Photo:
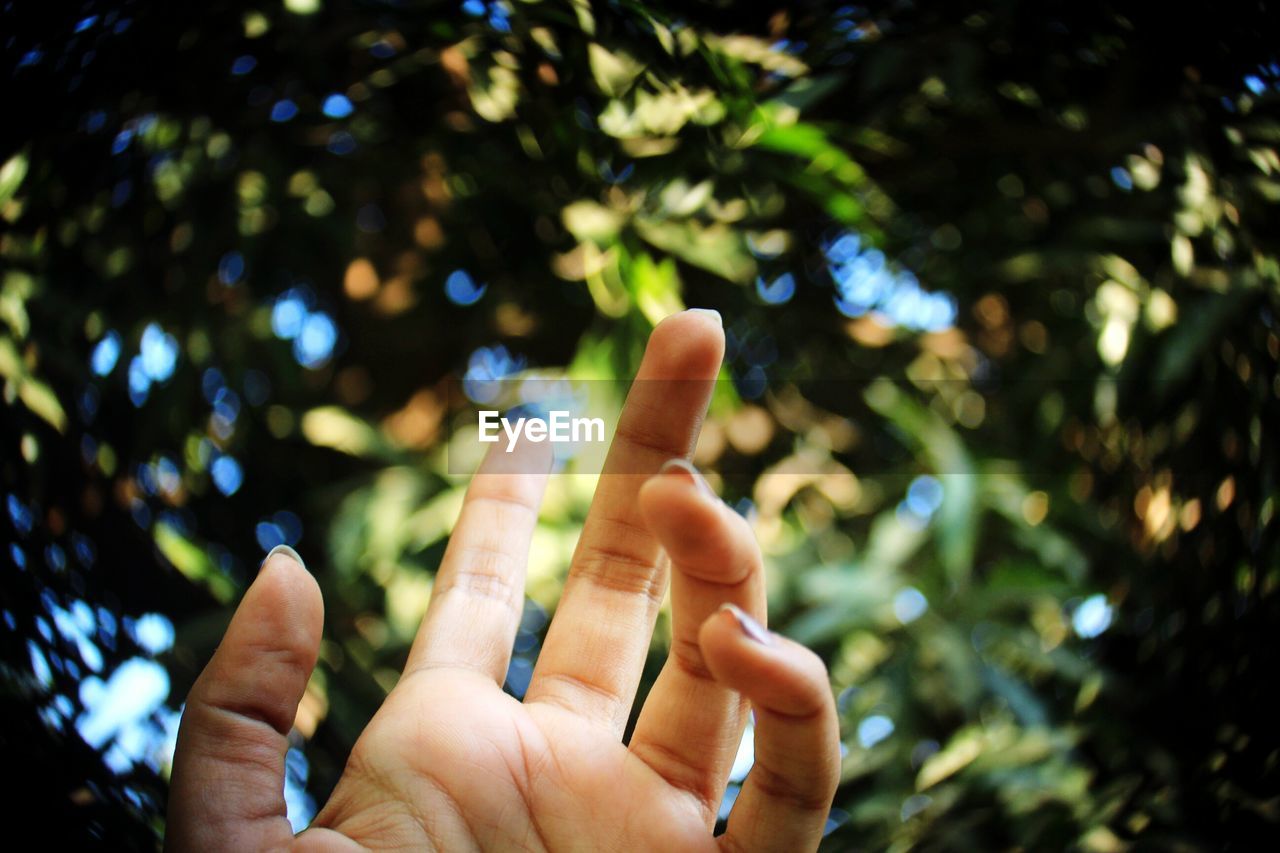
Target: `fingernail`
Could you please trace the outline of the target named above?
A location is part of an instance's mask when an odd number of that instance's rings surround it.
[[[285,544],[280,544],[270,550],[262,562],[260,569],[276,554],[284,554],[296,562],[305,569],[305,563],[298,553],[292,548]]]
[[[688,313],[704,315],[713,318],[717,324],[723,327],[723,320],[721,315],[717,310],[704,308],[692,308],[687,309]]]
[[[673,458],[664,463],[660,469],[660,473],[681,475],[693,483],[705,496],[718,501],[718,497],[705,479],[691,463],[681,458]]]
[[[752,640],[765,645],[772,645],[773,641],[769,632],[756,620],[736,605],[727,602],[719,606],[719,611],[728,613],[733,617],[745,635]]]

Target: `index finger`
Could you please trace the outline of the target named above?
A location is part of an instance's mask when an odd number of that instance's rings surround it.
[[[552,703],[612,729],[620,738],[627,721],[666,584],[666,568],[659,543],[646,526],[638,504],[638,489],[667,459],[692,455],[723,356],[724,338],[719,313],[693,309],[664,319],[652,333],[640,368],[626,400],[562,595],[525,698],[529,702]]]

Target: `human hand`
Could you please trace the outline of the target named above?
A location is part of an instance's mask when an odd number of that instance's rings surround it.
[[[550,462],[548,444],[523,444],[512,454],[492,451],[472,481],[437,575],[431,602],[400,679],[355,745],[341,780],[309,829],[293,836],[282,796],[287,737],[318,653],[323,621],[322,596],[313,578],[286,548],[269,555],[232,619],[222,643],[188,696],[174,757],[166,845],[171,849],[246,849],[357,850],[362,848],[608,850],[805,850],[819,842],[838,780],[839,748],[835,708],[822,662],[804,647],[762,629],[766,605],[760,553],[747,522],[719,500],[689,464],[723,353],[723,333],[713,313],[688,312],[668,318],[653,331],[638,375],[637,380],[628,397],[560,599],[523,703],[501,691],[522,609],[525,565],[543,489]],[[669,574],[673,614],[671,651],[627,745],[621,741]],[[721,837],[711,836],[731,765],[747,720],[748,702],[755,712],[755,762]]]

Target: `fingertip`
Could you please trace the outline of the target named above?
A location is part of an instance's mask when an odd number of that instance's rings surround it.
[[[239,609],[252,609],[251,619],[266,624],[283,636],[295,638],[288,645],[299,647],[318,645],[323,626],[324,612],[323,597],[317,580],[307,568],[301,556],[291,546],[280,544],[269,551]]]
[[[668,475],[695,487],[702,496],[713,501],[718,501],[718,497],[706,479],[692,463],[680,457],[670,459],[663,463],[659,470],[659,475]]]
[[[674,460],[663,467],[663,471],[649,479],[641,488],[638,499],[642,515],[648,528],[658,539],[671,558],[676,569],[692,577],[722,585],[741,582],[762,568],[760,552],[749,525],[720,499],[685,460]]]
[[[278,556],[282,556],[287,558],[305,570],[305,564],[298,552],[288,545],[283,543],[277,545],[268,552],[260,569],[265,567],[274,558]]]
[[[719,311],[713,309],[696,307],[687,309],[684,313],[698,317],[713,323],[718,327],[723,328],[723,318]]]
[[[719,681],[734,682],[741,665],[738,660],[754,651],[750,644],[763,646],[772,644],[772,637],[765,643],[744,628],[737,614],[723,605],[703,621],[698,634],[699,644],[710,669],[713,659],[717,662],[712,671]]]
[[[675,505],[680,508],[689,506],[718,509],[722,502],[706,480],[691,463],[682,458],[673,458],[664,463],[656,474],[649,478],[642,484],[639,495],[641,506],[647,517],[653,513]]]
[[[731,602],[724,602],[718,609],[718,614],[732,618],[740,632],[748,639],[765,646],[773,646],[775,642],[774,635],[752,616]]]
[[[708,308],[694,307],[672,313],[661,319],[655,328],[660,328],[665,326],[692,323],[700,324],[710,329],[723,329],[723,318],[719,311]]]
[[[737,690],[762,707],[789,715],[807,715],[822,712],[829,705],[834,708],[826,667],[820,657],[803,645],[766,629],[741,610],[731,607],[721,609],[706,619],[699,632],[699,642],[707,667],[718,680]]]
[[[693,309],[670,315],[658,323],[650,337],[649,351],[659,355],[662,361],[653,368],[659,375],[651,378],[685,378],[692,379],[707,376],[713,377],[718,371],[724,355],[725,340],[722,322],[718,313],[704,309]]]

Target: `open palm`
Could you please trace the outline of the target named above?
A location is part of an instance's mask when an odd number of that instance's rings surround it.
[[[369,849],[694,850],[719,846],[747,850],[801,850],[816,847],[835,788],[839,757],[834,707],[822,664],[810,651],[762,628],[765,600],[760,555],[747,523],[717,499],[689,463],[724,348],[717,316],[686,311],[655,328],[622,416],[559,604],[523,703],[501,691],[522,607],[524,568],[550,461],[546,444],[492,451],[473,480],[437,576],[431,603],[400,680],[356,744],[340,782],[308,831],[292,836],[282,794],[286,738],[318,652],[324,609],[316,583],[287,548],[272,552],[241,604],[218,651],[193,688],[183,717],[172,777],[167,844],[174,849]],[[627,744],[621,741],[668,578],[673,607],[672,650]],[[756,760],[722,837],[711,831],[750,704],[756,713]]]

